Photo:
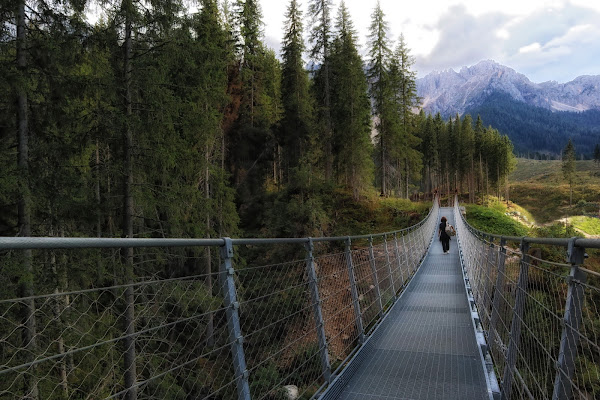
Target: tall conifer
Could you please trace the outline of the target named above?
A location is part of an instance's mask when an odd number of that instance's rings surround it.
[[[309,87],[308,74],[304,67],[302,56],[304,50],[302,14],[297,0],[291,0],[287,9],[282,51],[282,84],[281,88],[284,113],[281,125],[282,136],[281,141],[284,148],[284,159],[287,166],[287,175],[289,176],[291,168],[297,167],[308,146],[312,128],[312,106],[309,94]]]
[[[572,207],[572,199],[573,187],[576,170],[576,164],[575,166],[576,158],[575,149],[571,139],[570,138],[567,144],[563,151],[562,160],[562,170],[564,178],[568,182],[570,190],[570,207]]]
[[[382,195],[388,195],[387,182],[388,178],[387,174],[389,159],[388,153],[389,151],[390,143],[388,122],[385,115],[386,99],[387,92],[386,88],[389,68],[388,64],[391,52],[388,46],[388,26],[382,9],[378,0],[376,6],[371,16],[371,23],[368,38],[368,53],[370,58],[367,70],[367,75],[370,83],[369,92],[373,105],[373,113],[376,119],[375,128],[377,132],[377,140],[380,172],[379,175],[379,181]]]
[[[322,132],[320,136],[325,143],[324,149],[325,173],[326,179],[330,179],[332,175],[333,162],[332,145],[331,84],[331,75],[330,56],[332,35],[332,27],[331,14],[332,0],[310,0],[309,5],[309,13],[312,18],[312,23],[313,27],[310,34],[310,40],[312,47],[310,51],[310,55],[315,62],[320,63],[318,72],[315,76],[317,97],[316,99],[321,121],[317,126],[322,126]]]
[[[335,160],[335,172],[339,183],[352,190],[354,199],[358,199],[361,193],[371,186],[373,176],[372,145],[370,139],[371,124],[370,119],[370,104],[367,91],[368,87],[362,61],[358,53],[356,34],[344,1],[340,5],[336,25],[337,33],[332,46],[331,63],[332,85],[332,119],[334,123],[333,145]]]

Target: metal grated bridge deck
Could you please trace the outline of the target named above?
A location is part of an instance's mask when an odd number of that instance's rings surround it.
[[[379,328],[365,347],[362,354],[356,357],[344,372],[324,395],[322,399],[368,400],[449,399],[490,399],[481,354],[477,343],[458,253],[456,237],[450,241],[450,254],[444,255],[437,234],[421,267]],[[439,212],[455,226],[452,208],[441,208]]]

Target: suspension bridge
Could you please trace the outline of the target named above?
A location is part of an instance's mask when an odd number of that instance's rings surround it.
[[[600,399],[600,274],[585,267],[586,249],[600,249],[600,240],[503,237],[478,231],[467,224],[456,199],[452,207],[439,207],[436,199],[426,219],[409,228],[387,233],[351,237],[280,239],[120,239],[98,238],[0,238],[0,267],[3,277],[0,302],[0,398],[5,399],[368,399]],[[436,230],[442,215],[457,228],[449,254],[442,253]],[[134,248],[134,265],[126,265],[120,252],[125,248]],[[33,268],[24,272],[24,261]]]

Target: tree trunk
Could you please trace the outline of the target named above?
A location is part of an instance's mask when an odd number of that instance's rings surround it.
[[[509,199],[509,192],[510,188],[509,185],[508,174],[505,178],[505,190],[506,202],[508,206],[510,200]]]
[[[100,141],[96,140],[95,157],[95,171],[96,177],[95,186],[96,214],[96,237],[99,238],[102,236],[102,217],[101,206],[100,183],[101,178],[100,175],[100,157],[99,142]],[[104,279],[102,268],[102,258],[98,254],[96,264],[97,276],[98,282],[102,282]]]
[[[408,160],[405,160],[405,175],[406,193],[406,199],[409,199],[409,175]]]
[[[131,68],[132,46],[132,0],[124,0],[125,18],[124,65],[125,114],[124,145],[124,189],[123,236],[127,238],[133,238],[133,218],[134,210],[132,193],[133,179],[133,165],[132,161],[133,135],[131,124],[132,120],[132,98],[131,87],[132,73]],[[124,380],[126,392],[125,400],[137,400],[137,387],[134,386],[136,382],[136,352],[134,335],[135,331],[135,300],[133,287],[129,284],[125,290],[125,340],[124,369],[125,373]],[[133,283],[134,276],[133,265],[134,252],[132,247],[125,248],[125,280],[127,284]]]
[[[380,133],[381,161],[381,168],[382,170],[381,175],[382,183],[381,181],[382,186],[381,193],[383,197],[387,194],[386,179],[387,179],[386,172],[386,163],[385,144],[383,134],[383,126],[382,129]]]
[[[206,290],[210,297],[213,293],[212,270],[212,259],[211,248],[207,245],[206,252]],[[204,187],[207,210],[209,209],[208,205],[210,201],[210,183],[209,185],[210,173],[209,167],[210,161],[209,146],[207,143],[205,153],[205,187]],[[214,344],[214,317],[212,312],[208,313],[207,334],[207,345],[211,348]],[[206,232],[207,238],[210,238],[211,224],[210,212],[207,211],[206,220]]]
[[[26,237],[31,236],[31,199],[29,173],[29,166],[28,97],[25,83],[27,76],[27,40],[25,6],[25,1],[21,1],[18,5],[16,15],[17,33],[16,50],[17,67],[22,79],[17,86],[17,163],[19,181],[18,218],[19,236]],[[27,349],[28,361],[32,361],[37,355],[35,303],[33,299],[28,299],[23,303],[22,315],[24,328],[22,333],[23,343]],[[24,275],[21,281],[19,290],[22,297],[29,298],[33,296],[33,278],[32,250],[24,250],[22,263]],[[30,374],[25,374],[25,399],[37,399],[39,395],[36,372],[37,367],[33,366]]]
[[[327,43],[324,43],[324,58],[323,71],[325,78],[324,87],[325,85],[325,121],[326,129],[325,164],[325,177],[328,182],[333,178],[333,161],[332,138],[331,104],[330,95],[330,87],[328,53]],[[325,17],[325,11],[322,12],[323,18]]]

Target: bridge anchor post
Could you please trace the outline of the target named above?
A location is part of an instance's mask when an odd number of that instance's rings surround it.
[[[572,266],[568,280],[568,289],[565,308],[557,368],[552,400],[567,400],[573,398],[572,378],[575,371],[575,363],[577,355],[577,348],[579,340],[579,333],[582,316],[582,311],[585,293],[584,288],[581,284],[586,282],[587,277],[585,273],[578,268],[583,264],[585,256],[585,249],[574,245],[576,238],[572,238],[569,242],[567,251],[568,261]]]
[[[318,339],[323,378],[327,383],[331,383],[331,369],[324,323],[322,312],[322,303],[319,296],[318,283],[313,252],[314,252],[314,244],[312,239],[308,237],[308,242],[306,245],[306,265],[313,309],[314,314],[316,331]]]

